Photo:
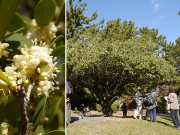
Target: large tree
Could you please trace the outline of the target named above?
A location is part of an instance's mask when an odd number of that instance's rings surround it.
[[[146,43],[142,42],[143,37],[135,37],[125,41],[115,40],[103,39],[103,41],[99,42],[100,37],[104,30],[99,32],[99,35],[94,36],[93,41],[88,39],[88,33],[86,40],[79,39],[74,43],[69,40],[68,41],[67,61],[68,79],[72,81],[76,85],[83,87],[88,87],[92,94],[93,94],[98,98],[101,103],[103,109],[103,113],[108,116],[112,114],[111,107],[112,103],[120,96],[125,92],[128,86],[147,85],[152,86],[161,80],[169,78],[170,76],[174,74],[174,68],[170,65],[162,58],[157,56],[157,52],[154,48],[158,48],[158,44],[151,40]]]
[[[67,79],[73,82],[75,88],[81,87],[81,88],[85,87],[89,88],[91,94],[95,96],[101,103],[103,112],[106,116],[110,116],[112,113],[111,106],[114,101],[125,92],[130,87],[134,87],[139,85],[146,86],[154,86],[158,82],[164,79],[167,79],[173,76],[175,72],[174,68],[166,61],[161,57],[162,51],[162,47],[166,45],[165,36],[158,36],[158,29],[148,29],[148,27],[140,28],[135,27],[135,23],[131,21],[126,21],[121,22],[121,19],[110,20],[104,28],[101,21],[99,24],[94,24],[90,25],[82,31],[76,31],[76,36],[68,38],[67,55]]]

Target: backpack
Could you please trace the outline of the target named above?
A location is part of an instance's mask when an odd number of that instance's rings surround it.
[[[146,97],[144,99],[144,105],[148,107],[154,104],[155,102],[155,101],[152,96],[152,94],[150,94],[146,95]]]

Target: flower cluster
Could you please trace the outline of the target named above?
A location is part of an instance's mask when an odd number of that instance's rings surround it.
[[[8,124],[9,123],[2,122],[2,124],[1,125],[3,129],[1,134],[4,135],[14,135],[14,132],[15,134],[18,130],[18,128],[13,128],[13,126]]]
[[[1,44],[0,42],[0,58],[3,56],[7,57],[9,53],[6,49],[9,45],[8,43],[3,43]]]
[[[56,33],[58,30],[58,29],[54,24],[54,22],[48,23],[50,24],[43,27],[39,27],[37,24],[35,19],[32,20],[32,25],[35,29],[36,30],[32,32],[28,32],[26,36],[28,39],[32,39],[37,38],[39,40],[43,40],[41,41],[48,43],[46,44],[50,44],[53,39],[56,38]]]
[[[39,47],[37,44],[37,39],[33,40],[34,44],[33,46],[29,48],[26,46],[23,48],[21,50],[22,55],[16,55],[13,57],[13,61],[12,65],[5,68],[5,73],[11,81],[12,82],[17,84],[24,84],[26,89],[26,91],[29,85],[33,85],[33,87],[32,91],[35,97],[42,95],[44,95],[48,96],[49,92],[50,89],[54,89],[54,84],[52,80],[56,77],[56,72],[59,72],[56,67],[56,62],[54,62],[57,58],[53,59],[52,55],[51,57],[50,55],[52,51],[53,50],[46,45],[41,42],[40,43]]]

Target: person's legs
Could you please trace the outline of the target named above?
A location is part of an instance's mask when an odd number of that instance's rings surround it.
[[[179,114],[179,110],[175,110],[175,117],[178,127],[180,127]]]
[[[152,123],[153,119],[153,109],[151,109],[150,111],[149,109],[150,116],[150,120]]]
[[[178,118],[178,122],[176,116],[177,118],[177,116],[176,112],[177,114],[177,110],[175,110],[171,109],[170,112],[171,117],[174,124],[177,129],[179,126],[179,121],[178,123],[179,119]]]
[[[143,105],[139,106],[139,119],[142,119],[143,114],[143,110],[142,106]]]
[[[153,122],[156,122],[156,107],[152,109],[153,113]]]
[[[138,105],[137,107],[134,111],[134,118],[137,119],[138,113]]]

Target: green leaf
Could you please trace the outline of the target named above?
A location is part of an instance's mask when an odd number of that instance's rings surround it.
[[[65,54],[65,47],[66,46],[62,45],[57,47],[53,50],[52,55],[55,56],[60,56],[64,54]]]
[[[56,42],[63,37],[63,35],[59,35],[51,44],[50,46],[51,46]]]
[[[28,31],[32,32],[36,30],[35,29],[32,25],[31,23],[32,21],[29,17],[25,16],[22,15],[22,17],[26,26],[28,30]]]
[[[65,63],[62,63],[58,68],[61,72],[64,78],[65,78]]]
[[[3,129],[1,125],[0,128],[0,133],[2,133]]]
[[[16,12],[8,28],[8,31],[11,32],[15,31],[23,27],[25,28],[21,31],[21,32],[25,33],[24,34],[28,32],[27,26],[26,25],[22,17],[17,13]]]
[[[65,21],[65,1],[63,0],[57,0],[57,3],[56,1],[58,8],[59,6],[59,11],[57,21],[56,19],[56,24],[57,26],[60,21]]]
[[[11,36],[5,39],[6,42],[19,49],[20,49],[25,46],[24,45],[25,43],[28,47],[32,46],[32,41],[29,39],[28,39],[24,36],[20,34],[16,33]],[[9,34],[8,32],[7,34]]]
[[[63,131],[57,130],[52,131],[45,134],[47,135],[65,135],[65,132]]]
[[[62,97],[59,98],[52,103],[48,108],[46,115],[49,119],[48,123],[49,121],[49,125],[50,124],[54,117],[56,113],[56,111],[62,99]]]
[[[0,27],[1,25],[0,30],[0,41],[2,41],[5,34],[9,25],[11,22],[15,13],[15,10],[16,12],[18,6],[21,1],[22,0],[5,0],[1,3],[0,10]]]
[[[35,133],[37,134],[42,133],[42,135],[45,135],[45,130],[42,125],[38,125],[40,126],[37,126]]]
[[[18,103],[16,99],[11,95],[8,97],[8,101],[4,106],[5,118],[8,122],[8,123],[13,125],[13,127],[18,127],[19,125],[18,118],[19,120],[19,114]]]
[[[38,125],[40,118],[41,120],[42,113],[43,113],[47,98],[45,95],[40,101],[41,102],[39,102],[34,114],[32,119],[33,127],[32,131],[35,131]]]
[[[53,19],[55,14],[56,4],[57,3],[53,0],[40,0],[36,6],[35,10],[35,14],[34,14],[37,24],[41,27],[42,27],[49,24]]]
[[[22,27],[18,29],[17,30],[12,32],[13,33],[7,34],[4,38],[4,40],[9,37],[10,37],[14,34],[19,32],[20,31],[24,29],[24,27]]]
[[[1,5],[3,1],[4,0],[0,0],[0,7]]]

